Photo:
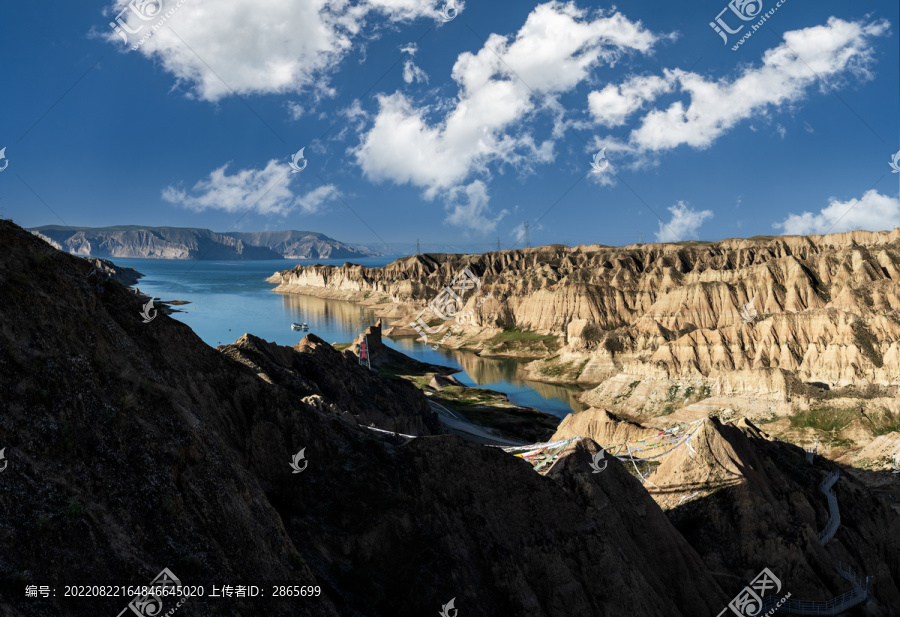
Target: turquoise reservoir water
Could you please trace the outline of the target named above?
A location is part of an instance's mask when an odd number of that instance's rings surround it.
[[[310,332],[329,342],[350,342],[364,326],[376,323],[375,313],[348,302],[272,292],[273,285],[264,280],[276,271],[285,270],[299,264],[309,265],[315,263],[341,265],[347,260],[198,261],[131,259],[118,258],[113,261],[122,266],[134,268],[145,275],[136,286],[143,292],[163,300],[183,300],[191,302],[172,316],[188,325],[203,341],[212,346],[231,343],[246,332],[282,345],[294,345],[307,334],[290,330],[291,322],[307,322]],[[561,417],[585,407],[575,399],[580,390],[524,380],[519,377],[519,361],[499,358],[482,358],[472,353],[442,349],[434,350],[415,339],[384,340],[386,344],[418,360],[463,369],[456,377],[466,385],[484,387],[507,393],[514,403],[535,408]],[[354,259],[353,263],[374,267],[385,265],[391,258]]]

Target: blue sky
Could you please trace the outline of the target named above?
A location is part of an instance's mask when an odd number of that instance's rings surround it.
[[[899,177],[888,164],[900,147],[900,51],[897,0],[859,2],[776,0],[626,3],[517,3],[372,0],[345,2],[262,0],[120,0],[43,5],[17,2],[3,7],[0,140],[6,159],[0,161],[0,213],[23,226],[136,224],[204,227],[217,230],[312,229],[347,242],[470,246],[473,251],[522,245],[527,221],[532,244],[630,242],[893,228],[900,225]],[[302,147],[305,169],[295,174],[289,164]],[[728,29],[727,42],[709,25],[717,19]],[[599,171],[591,171],[594,154],[604,148]],[[117,35],[110,22],[136,33]]]

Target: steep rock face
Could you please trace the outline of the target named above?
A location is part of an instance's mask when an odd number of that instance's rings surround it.
[[[429,435],[442,433],[440,423],[421,391],[404,379],[385,380],[358,363],[357,357],[348,351],[341,353],[313,334],[309,334],[293,347],[282,346],[265,341],[249,334],[245,334],[232,344],[218,347],[224,354],[244,364],[271,383],[276,383],[290,390],[302,399],[318,397],[308,402],[321,411],[327,411],[340,416],[346,414],[357,423],[410,435]]]
[[[281,255],[286,259],[345,258],[361,257],[369,255],[346,244],[328,237],[321,233],[302,231],[287,230],[287,231],[241,232],[228,232],[223,235],[238,239],[249,245],[266,247]]]
[[[249,337],[223,352],[204,345],[188,327],[162,314],[147,325],[139,318],[140,301],[114,281],[99,289],[84,279],[91,266],[82,260],[60,252],[14,225],[0,220],[0,443],[8,463],[0,478],[0,580],[4,585],[38,581],[59,585],[64,581],[146,584],[166,566],[186,584],[276,581],[280,584],[320,585],[323,597],[261,602],[239,598],[193,598],[177,611],[187,617],[206,615],[395,615],[402,617],[435,613],[454,596],[458,608],[473,616],[669,616],[713,614],[727,599],[689,547],[619,465],[602,477],[581,471],[584,461],[544,478],[523,461],[501,451],[443,436],[406,440],[372,432],[303,401],[342,406],[327,398],[329,366],[353,377],[342,359],[310,340],[311,350],[274,347]],[[118,614],[128,601],[26,598],[21,587],[0,597],[0,614],[33,616]],[[654,543],[672,549],[663,564],[679,560],[695,566],[688,579],[637,549]],[[612,514],[624,502],[646,515]],[[301,381],[318,386],[322,393],[303,397]],[[303,470],[296,474],[289,463],[303,451]],[[296,382],[279,367],[294,366]],[[313,357],[329,365],[313,367]]]
[[[207,229],[191,228],[123,226],[104,228],[78,228],[55,226],[36,227],[32,232],[54,243],[56,247],[74,254],[108,257],[142,258],[242,260],[247,259],[322,258],[361,257],[367,255],[345,244],[318,233],[297,231],[263,232],[236,232],[216,233]]]
[[[635,565],[654,590],[673,606],[660,608],[665,615],[677,606],[688,615],[715,614],[723,605],[706,593],[696,596],[682,586],[688,572],[692,578],[696,572],[701,578],[694,582],[719,588],[700,560],[690,551],[686,550],[683,537],[671,532],[669,520],[618,460],[610,460],[605,470],[600,474],[586,473],[593,457],[599,449],[597,444],[588,439],[574,442],[567,447],[546,474],[566,489],[576,502],[590,513],[594,525],[610,533],[621,532],[613,544],[602,547],[606,555],[619,554],[626,563]],[[624,614],[635,615],[654,614],[658,609],[650,604],[655,598],[647,597],[643,608],[637,603],[629,607]],[[626,580],[632,575],[623,570],[618,573]],[[603,478],[599,482],[592,478]]]
[[[394,335],[415,334],[408,326],[417,313],[465,266],[478,276],[484,288],[463,298],[473,315],[467,323],[453,327],[463,330],[470,345],[479,345],[502,326],[567,336],[567,346],[562,352],[574,364],[586,363],[575,379],[596,383],[623,372],[635,380],[710,380],[713,391],[734,387],[722,381],[730,374],[742,372],[746,391],[768,390],[771,370],[781,370],[800,382],[819,382],[834,387],[866,383],[900,385],[900,229],[887,232],[852,232],[822,236],[737,239],[711,243],[652,244],[619,248],[599,246],[548,247],[472,255],[419,255],[402,259],[377,270],[356,266],[298,266],[269,278],[280,291],[395,304],[390,316]],[[531,379],[552,379],[542,359],[529,366]],[[741,317],[742,307],[750,304],[750,322]],[[489,292],[492,298],[480,305],[474,299]],[[609,405],[612,400],[595,398],[588,403]],[[563,371],[561,379],[572,379],[572,374]],[[790,394],[782,389],[779,393],[783,401]]]
[[[104,257],[183,259],[281,259],[280,255],[267,248],[247,245],[240,240],[204,229],[180,228],[144,228],[129,226],[122,228],[70,228],[55,226],[35,228],[43,235],[51,238],[65,250],[74,254]]]
[[[680,435],[683,442],[640,454],[655,457],[652,468],[641,462],[647,490],[703,558],[705,565],[733,596],[765,566],[774,572],[795,598],[822,601],[849,591],[850,585],[835,572],[838,561],[862,574],[877,577],[869,615],[891,615],[900,610],[899,578],[893,565],[900,554],[900,517],[891,509],[892,501],[868,490],[865,484],[874,484],[875,474],[843,470],[818,456],[811,465],[800,448],[774,440],[746,420],[724,425],[708,418]],[[568,417],[553,439],[562,439],[578,434],[605,447],[655,436],[657,431],[621,420],[603,410],[591,409]],[[830,514],[825,497],[817,486],[831,470],[840,470],[841,478],[835,486],[842,523],[834,539],[823,548],[816,535],[827,524]],[[896,482],[886,484],[882,476],[883,491]],[[896,441],[886,440],[896,451]],[[619,463],[631,468],[630,461]]]
[[[837,574],[837,565],[851,566],[864,580],[867,575],[878,581],[869,589],[875,601],[867,604],[871,615],[892,615],[900,611],[900,595],[895,564],[900,552],[900,543],[896,540],[900,527],[900,519],[886,500],[872,493],[853,474],[819,457],[809,464],[800,448],[771,439],[745,420],[728,426],[706,419],[691,439],[692,450],[684,446],[664,459],[647,480],[648,489],[660,505],[675,507],[682,498],[688,501],[674,512],[672,519],[714,572],[733,572],[744,566],[749,577],[765,566],[776,572],[795,599],[826,600],[851,590],[850,584]],[[825,495],[818,489],[821,482],[831,470],[841,474],[833,489],[837,499],[841,523],[833,540],[823,547],[816,534],[826,527],[830,514]],[[732,588],[736,593],[742,584],[734,581]]]

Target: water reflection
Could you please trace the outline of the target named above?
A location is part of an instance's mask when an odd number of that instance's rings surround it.
[[[329,342],[348,342],[357,336],[360,331],[377,322],[375,311],[347,301],[326,299],[310,296],[291,294],[278,294],[282,300],[286,322],[306,322],[310,327],[310,331]]]
[[[582,390],[577,388],[524,380],[520,369],[522,361],[506,358],[483,358],[471,353],[440,348],[434,350],[417,339],[407,338],[395,340],[384,338],[386,345],[420,361],[464,370],[455,377],[468,386],[485,387],[506,393],[514,404],[535,408],[562,417],[586,407],[576,399]],[[255,310],[245,300],[240,318],[253,321],[253,326],[246,330],[272,340],[293,345],[299,340],[300,332],[290,332],[290,322],[308,323],[310,332],[330,343],[349,342],[368,326],[377,323],[375,311],[351,302],[303,295],[274,293],[269,296],[281,304],[281,319],[272,321],[270,310],[261,306]],[[251,318],[251,313],[257,313],[259,317]],[[273,328],[278,328],[276,333],[269,332]],[[281,342],[285,337],[290,342]],[[269,316],[262,320],[262,314]]]
[[[468,386],[489,388],[507,393],[511,401],[519,405],[532,407],[558,416],[564,417],[573,411],[581,411],[588,408],[577,399],[583,389],[573,386],[565,386],[523,379],[522,366],[525,361],[509,358],[478,357],[474,353],[441,348],[434,350],[415,339],[400,339],[387,342],[390,346],[418,360],[463,369],[463,373],[454,376]]]

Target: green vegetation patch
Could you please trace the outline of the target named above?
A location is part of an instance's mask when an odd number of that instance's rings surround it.
[[[651,473],[662,463],[658,460],[651,460],[649,461],[622,461],[622,464],[629,473],[636,478],[641,479],[638,474],[638,470],[645,478]],[[635,468],[635,467],[637,467],[637,472]]]
[[[872,425],[872,431],[875,436],[885,435],[891,432],[900,432],[900,413],[896,414],[887,409],[882,407],[872,412],[866,413]]]
[[[543,335],[515,328],[509,328],[485,341],[486,348],[494,353],[513,352],[527,352],[542,355],[556,351],[561,347],[558,335]]]
[[[560,421],[558,417],[530,408],[516,406],[508,401],[504,393],[487,389],[453,386],[444,388],[431,399],[451,409],[470,422],[497,430],[510,437],[533,443],[546,440],[554,433]]]
[[[858,413],[851,409],[832,407],[824,407],[800,412],[790,417],[791,426],[795,428],[810,428],[826,432],[837,431],[841,431],[857,417]]]
[[[626,391],[618,395],[613,398],[613,404],[618,404],[623,401],[629,398],[633,393],[635,389],[642,381],[638,380],[630,383]]]
[[[566,362],[557,361],[560,356],[556,355],[545,360],[538,370],[539,374],[544,377],[563,378],[573,381],[577,379],[583,371],[590,359],[584,360],[579,366],[576,361]]]
[[[883,366],[883,359],[880,353],[879,354],[874,345],[878,342],[876,338],[864,323],[857,321],[852,325],[856,344],[865,357],[871,361],[875,366],[879,368]]]
[[[661,411],[660,416],[670,415],[676,411],[679,407],[674,403],[667,403]]]
[[[666,400],[670,402],[675,401],[681,386],[676,384],[669,387],[667,396]]]

